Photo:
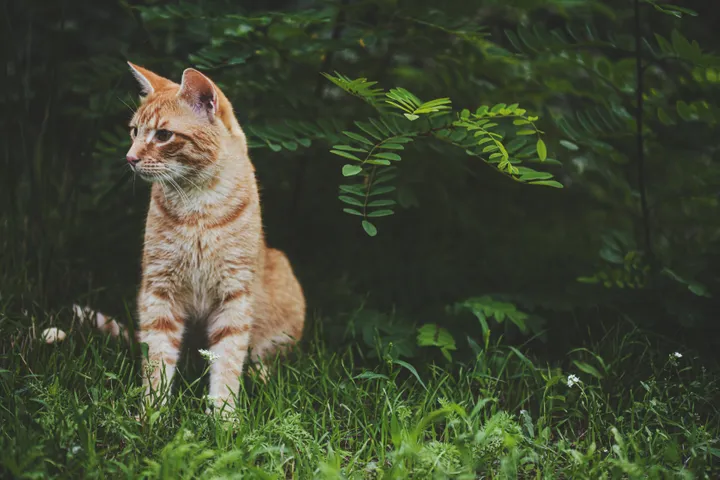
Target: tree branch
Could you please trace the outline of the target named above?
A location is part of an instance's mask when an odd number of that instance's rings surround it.
[[[638,189],[639,189],[644,236],[645,250],[651,260],[654,256],[651,237],[649,211],[647,199],[646,186],[643,123],[643,111],[644,107],[643,88],[643,77],[644,71],[642,63],[642,37],[640,11],[640,0],[634,0],[635,45],[636,79],[636,129]]]

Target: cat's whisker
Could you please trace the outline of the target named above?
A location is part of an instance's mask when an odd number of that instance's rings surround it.
[[[182,201],[184,202],[186,207],[187,207],[190,200],[186,193],[182,189],[172,177],[168,173],[163,173],[164,176],[177,192]]]
[[[168,202],[167,195],[165,189],[165,183],[162,181],[163,179],[161,175],[158,179],[158,183],[160,186],[163,193],[164,198],[166,203]]]
[[[125,102],[122,98],[118,97],[117,97],[120,101],[122,103],[133,113],[135,113],[135,109],[133,108]]]

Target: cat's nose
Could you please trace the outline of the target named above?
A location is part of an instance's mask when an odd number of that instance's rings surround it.
[[[127,155],[126,160],[127,158],[128,163],[133,167],[135,167],[138,162],[140,161],[139,157],[131,155]]]

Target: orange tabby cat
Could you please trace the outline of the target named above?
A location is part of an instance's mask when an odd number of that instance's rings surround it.
[[[172,379],[178,359],[185,323],[191,319],[200,319],[207,330],[209,349],[215,359],[210,366],[210,396],[219,408],[227,402],[232,407],[248,351],[251,347],[252,360],[258,361],[293,344],[301,337],[305,315],[305,302],[302,290],[285,255],[265,245],[261,217],[261,209],[254,169],[248,155],[246,139],[227,98],[209,78],[194,69],[185,69],[180,85],[130,63],[131,68],[145,95],[130,123],[132,145],[127,154],[127,161],[138,176],[153,183],[146,227],[142,269],[142,281],[138,297],[140,341],[147,343],[149,356],[144,382],[148,392],[159,387],[161,378]]]

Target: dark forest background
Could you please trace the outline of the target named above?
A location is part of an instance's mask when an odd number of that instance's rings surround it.
[[[477,338],[486,326],[516,344],[528,341],[536,353],[553,356],[620,325],[636,326],[711,354],[718,346],[720,216],[718,212],[720,85],[719,9],[710,2],[551,0],[404,1],[390,0],[140,2],[75,0],[2,2],[0,98],[0,298],[6,310],[60,311],[59,321],[70,322],[68,306],[77,301],[129,320],[138,283],[148,185],[133,180],[123,158],[130,142],[126,126],[139,93],[126,59],[177,81],[185,67],[194,66],[213,78],[230,98],[249,137],[261,187],[268,243],[288,252],[308,296],[310,325],[321,326],[328,344],[356,342],[360,350],[373,351],[377,341],[400,357],[435,359],[470,351],[466,336]],[[490,112],[510,115],[520,107],[543,134],[517,135],[518,127],[505,120],[497,126],[510,160],[534,169],[523,174],[502,168],[467,129],[442,126]],[[344,177],[343,166],[354,162],[329,151],[336,145],[358,148],[390,137],[383,124],[411,138],[388,166],[363,164],[360,174]],[[449,97],[453,109],[407,116],[370,89],[404,88],[423,102]],[[345,212],[366,175],[388,173],[377,216],[362,217]],[[540,154],[536,139],[541,137],[547,154]],[[21,318],[4,328],[24,328]]]

